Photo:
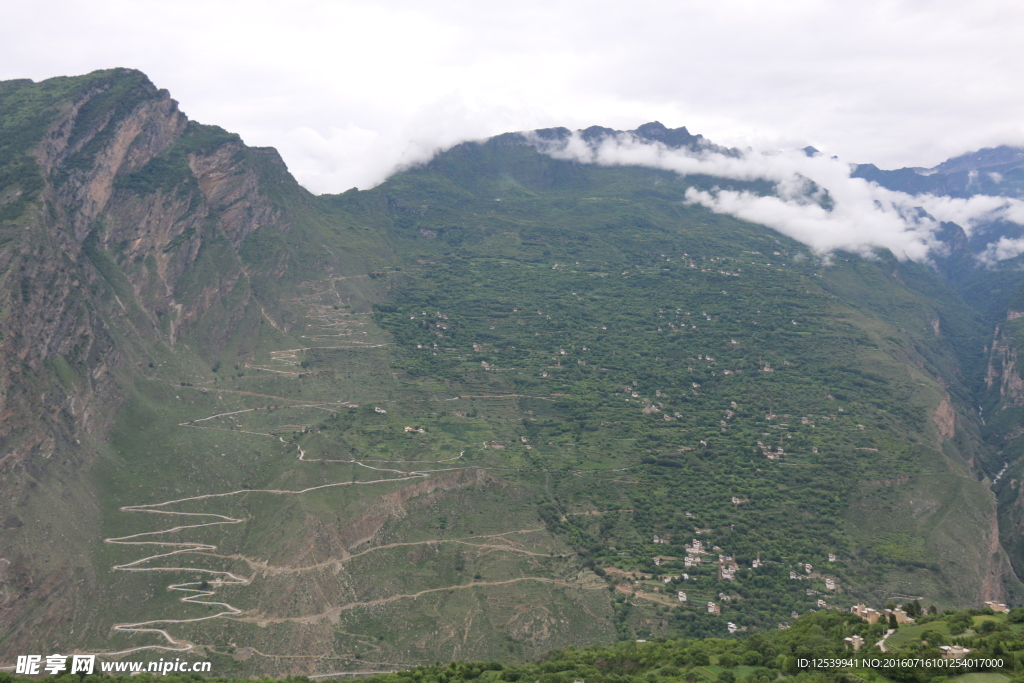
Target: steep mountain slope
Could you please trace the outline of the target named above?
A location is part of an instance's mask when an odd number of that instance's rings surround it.
[[[937,259],[941,272],[962,294],[964,299],[983,315],[986,327],[993,330],[990,341],[986,344],[987,364],[983,387],[975,391],[978,405],[987,419],[981,434],[990,447],[987,457],[978,463],[977,471],[991,480],[999,498],[1002,539],[1018,574],[1024,571],[1024,513],[1024,506],[1019,487],[1021,476],[1021,405],[1024,400],[1021,369],[1017,361],[1023,334],[1019,321],[1024,305],[1020,290],[1020,255],[980,268],[975,257],[989,244],[1002,240],[1019,240],[1024,233],[1019,225],[1005,221],[990,221],[975,225],[968,236],[959,226],[949,225],[943,240],[951,247],[949,256]],[[894,190],[929,193],[968,198],[977,194],[1020,198],[1024,192],[1024,150],[1017,147],[1001,146],[981,150],[948,160],[931,169],[905,169],[882,171],[871,165],[860,165],[854,174]]]
[[[910,594],[946,607],[1021,598],[1021,586],[1001,545],[995,497],[979,478],[1001,459],[975,410],[986,376],[986,314],[924,265],[841,255],[824,260],[787,237],[683,202],[685,190],[723,182],[640,168],[590,166],[546,156],[530,142],[566,134],[561,128],[461,145],[373,190],[314,198],[295,183],[274,150],[248,148],[233,134],[191,122],[139,72],[114,70],[77,78],[0,83],[0,260],[4,318],[0,487],[0,656],[47,650],[214,658],[218,675],[389,669],[447,658],[523,658],[557,647],[665,634],[725,635],[728,620],[749,631],[773,629],[796,611]],[[674,147],[708,147],[700,136],[647,123],[634,134]]]
[[[999,500],[1000,522],[1003,543],[1019,576],[1024,568],[1024,504],[1020,484],[1024,467],[1024,443],[1021,439],[1024,398],[1024,376],[1018,360],[1024,341],[1024,329],[1019,325],[1024,302],[1019,291],[1009,305],[1004,319],[996,325],[989,351],[988,365],[985,379],[984,410],[986,421],[983,432],[986,439],[993,447],[995,457],[990,460],[986,469]]]
[[[311,267],[325,272],[307,235],[324,219],[307,208],[311,197],[290,178],[275,151],[245,148],[234,134],[188,122],[165,91],[159,91],[139,72],[116,70],[79,78],[6,82],[0,90],[4,168],[2,197],[4,286],[3,395],[3,489],[0,512],[4,530],[2,583],[6,646],[19,651],[67,621],[79,594],[105,571],[99,559],[103,509],[91,473],[122,400],[131,394],[133,382],[163,366],[213,365],[218,353],[277,336],[296,322],[276,293]],[[273,242],[247,263],[240,256],[242,242],[261,226],[276,235],[291,234],[295,245]],[[365,258],[372,262],[386,247],[374,245],[334,260],[328,268],[348,269],[347,258]]]
[[[4,202],[5,258],[4,425],[2,608],[6,626],[0,638],[4,655],[40,647],[109,651],[154,645],[152,653],[234,648],[216,633],[235,624],[264,653],[283,650],[285,660],[254,658],[252,670],[309,669],[309,657],[359,666],[359,651],[380,649],[374,633],[398,627],[362,624],[349,635],[337,622],[343,612],[422,590],[441,601],[436,626],[405,628],[418,658],[460,652],[454,625],[482,611],[510,638],[509,651],[608,638],[610,630],[593,611],[611,613],[607,600],[593,601],[600,583],[559,559],[566,549],[544,529],[527,492],[472,468],[435,467],[406,472],[373,463],[296,463],[296,433],[326,415],[361,422],[385,413],[359,413],[356,402],[400,398],[421,406],[439,387],[411,385],[392,366],[386,337],[368,320],[369,304],[387,291],[393,254],[387,227],[370,226],[299,189],[272,150],[251,150],[222,130],[188,122],[170,98],[137,72],[117,70],[81,78],[4,84]],[[274,491],[249,502],[262,524],[233,541],[249,554],[230,553],[211,563],[246,566],[246,582],[270,576],[246,596],[246,618],[198,632],[201,644],[191,645],[187,621],[175,635],[124,624],[162,618],[203,620],[237,613],[225,603],[182,604],[167,589],[179,572],[151,567],[145,557],[191,550],[201,560],[225,542],[215,526],[237,522],[217,511],[180,539],[134,505],[186,497],[263,488]],[[504,511],[496,520],[481,519],[475,542],[444,542],[423,516],[436,506],[461,507],[467,486],[475,492],[471,506]],[[439,574],[437,578],[338,581],[343,559],[357,577],[406,548]],[[496,574],[474,582],[467,608],[448,596],[467,568],[461,549],[503,557]],[[205,597],[210,586],[229,593],[237,571],[202,567],[182,597]],[[387,530],[397,542],[367,559],[357,559],[386,523],[407,518],[407,529]],[[221,437],[222,413],[232,413],[231,431],[249,416],[256,418],[247,440]],[[329,354],[338,371],[303,373],[307,354]],[[199,513],[188,511],[171,523],[179,527]]]
[[[803,424],[780,443],[805,436],[803,455],[832,455],[799,463],[813,472],[817,465],[833,480],[836,466],[852,466],[835,498],[852,505],[858,523],[854,534],[860,542],[891,548],[901,561],[954,558],[952,538],[920,555],[897,547],[955,532],[946,513],[935,514],[932,502],[911,515],[878,514],[889,506],[869,482],[897,482],[892,455],[862,458],[884,441],[927,444],[970,466],[984,453],[969,403],[982,371],[980,318],[926,268],[892,262],[866,263],[854,258],[825,268],[799,245],[768,232],[682,205],[683,192],[694,180],[648,170],[580,167],[553,162],[500,139],[451,151],[423,170],[385,184],[382,192],[417,191],[408,201],[407,230],[425,237],[420,248],[444,261],[450,274],[430,273],[431,282],[418,279],[394,299],[410,298],[406,310],[397,310],[389,328],[426,348],[451,345],[423,334],[425,322],[415,309],[459,310],[480,300],[469,361],[515,366],[515,383],[536,387],[544,372],[574,378],[556,382],[565,412],[552,424],[554,434],[576,424],[575,447],[599,452],[611,445],[579,425],[622,424],[628,397],[656,409],[632,446],[679,478],[666,486],[684,501],[706,496],[721,473],[734,474],[750,454],[779,444],[773,413]],[[733,483],[714,508],[719,521],[778,529],[778,538],[745,546],[750,557],[793,543],[781,556],[793,557],[801,535],[819,545],[826,536],[822,527],[795,528],[785,500],[773,519],[764,500],[723,513],[731,497],[758,499]],[[674,507],[671,494],[641,532],[685,540],[696,506]],[[936,585],[980,584],[988,569],[967,558]],[[859,440],[820,431],[831,422],[853,417]],[[533,318],[534,338],[496,322],[518,307],[521,326]],[[482,202],[459,206],[458,217],[447,210],[465,186]],[[979,484],[967,483],[972,492],[924,493],[925,497],[989,496]],[[559,313],[570,320],[543,328],[550,310],[560,298]],[[908,486],[902,497],[939,487],[933,482]],[[932,456],[910,465],[929,470],[945,460]],[[659,547],[644,543],[635,560],[658,554]],[[419,362],[439,370],[443,362],[421,352]],[[468,277],[476,290],[460,294],[455,285]],[[991,501],[981,523],[995,530]],[[532,352],[535,377],[520,367]],[[928,518],[935,527],[918,527],[914,517]],[[897,543],[878,543],[878,534],[890,534]],[[853,406],[832,403],[839,391]],[[572,373],[559,369],[562,361],[577,364]],[[638,380],[638,388],[623,394],[621,387]],[[727,463],[719,449],[732,452],[737,459]],[[445,188],[437,175],[454,180]],[[908,583],[897,571],[893,582]],[[607,373],[588,371],[597,364]]]

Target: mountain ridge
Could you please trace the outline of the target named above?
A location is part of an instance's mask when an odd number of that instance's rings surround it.
[[[917,194],[929,192],[956,197],[966,197],[976,194],[986,194],[1021,198],[1022,194],[1021,178],[1024,174],[1024,148],[1006,145],[1002,145],[992,148],[985,148],[953,157],[931,168],[910,167],[892,170],[883,170],[872,164],[856,164],[853,176],[870,180],[888,188]]]

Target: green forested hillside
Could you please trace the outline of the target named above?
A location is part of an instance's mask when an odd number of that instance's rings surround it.
[[[390,302],[377,306],[377,319],[403,349],[406,365],[454,385],[484,380],[517,395],[522,417],[486,434],[502,443],[501,462],[514,455],[522,477],[533,471],[572,473],[549,486],[548,525],[573,542],[593,565],[674,577],[683,572],[684,545],[696,536],[747,566],[760,555],[767,565],[759,571],[741,571],[735,583],[719,582],[714,565],[688,571],[692,579],[663,585],[668,601],[644,591],[656,613],[673,602],[677,588],[706,601],[733,587],[744,599],[727,607],[722,620],[685,610],[665,613],[650,622],[683,629],[716,629],[732,613],[739,624],[768,627],[822,599],[788,577],[798,562],[808,562],[847,586],[832,599],[875,598],[914,586],[956,600],[958,575],[978,580],[973,558],[949,569],[953,547],[971,536],[948,512],[965,504],[987,507],[984,489],[966,479],[963,465],[985,449],[964,418],[959,433],[944,434],[932,416],[943,401],[967,414],[973,387],[980,381],[981,318],[925,268],[891,261],[868,262],[841,256],[827,263],[774,233],[682,205],[687,180],[654,171],[598,168],[559,170],[560,162],[531,160],[557,168],[523,173],[521,184],[501,168],[523,168],[525,151],[493,143],[461,149],[381,188],[399,207],[398,223],[421,266],[403,274]],[[893,516],[894,487],[929,499],[927,515]],[[492,165],[459,172],[480,155]],[[571,513],[623,509],[608,516]],[[472,187],[476,203],[464,197],[464,184]],[[655,555],[678,558],[654,566]]]
[[[998,408],[987,351],[993,315],[926,265],[837,253],[825,257],[769,230],[685,203],[685,190],[723,182],[639,168],[590,166],[543,156],[517,134],[459,146],[370,190],[316,198],[297,185],[274,150],[248,148],[235,135],[189,121],[139,72],[114,70],[76,79],[0,84],[0,124],[18,132],[0,176],[5,441],[0,482],[0,654],[5,659],[35,650],[210,658],[219,676],[246,676],[396,670],[456,659],[520,662],[557,648],[610,647],[615,641],[716,638],[727,651],[739,637],[772,635],[812,609],[826,631],[847,623],[830,610],[916,599],[940,609],[978,607],[984,599],[1020,600],[1021,585],[1001,542],[1015,548],[986,481],[1006,457],[992,431],[1016,422],[980,419]]]

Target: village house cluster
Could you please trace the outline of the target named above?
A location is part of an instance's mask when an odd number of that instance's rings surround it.
[[[689,568],[699,566],[702,562],[702,554],[707,553],[699,539],[693,539],[691,543],[684,546],[686,552],[686,556],[684,560],[684,567]]]
[[[718,576],[719,580],[727,580],[731,581],[735,579],[735,574],[740,569],[733,556],[728,556],[719,554],[718,559]]]
[[[685,557],[681,558],[660,555],[651,558],[655,567],[662,567],[682,559],[685,569],[698,567],[705,563],[715,562],[717,581],[735,581],[741,568],[735,556],[726,554],[719,546],[710,544],[694,537],[690,543],[684,544]],[[823,581],[825,590],[831,595],[840,590],[839,580],[816,573],[813,565],[809,563],[797,563],[798,571],[790,571],[790,579],[819,579]],[[707,614],[721,615],[723,605],[736,597],[720,591],[715,602],[713,597],[705,603]],[[691,579],[687,572],[676,575],[659,575],[660,582],[666,586],[665,599],[671,600],[668,586],[674,582]],[[690,603],[690,595],[685,590],[675,590],[676,604]],[[654,544],[670,544],[670,539],[664,535],[656,534],[651,537]],[[751,570],[766,566],[759,553],[750,563]],[[825,609],[836,608],[826,602],[826,595],[816,600],[816,608]],[[633,581],[654,579],[653,575],[632,573]],[[817,596],[822,594],[817,590],[806,588],[807,596]],[[831,563],[837,562],[839,558],[833,553],[828,553],[827,560]],[[628,586],[619,586],[618,590],[628,593],[634,593]],[[744,629],[730,623],[729,633]],[[737,505],[748,501],[744,499],[734,498],[730,501]],[[695,527],[695,533],[700,534],[712,530]],[[641,597],[644,590],[636,590],[635,594]],[[788,624],[779,624],[779,628],[788,628]],[[661,588],[653,588],[654,593],[661,592]],[[797,618],[800,614],[793,612],[793,619]],[[688,518],[694,518],[690,513],[686,513]]]
[[[851,607],[851,612],[863,618],[871,625],[878,623],[881,618],[887,619],[890,615],[895,617],[896,623],[901,625],[906,624],[912,624],[916,621],[911,617],[899,606],[894,609],[885,609],[881,611],[869,608],[862,604]]]

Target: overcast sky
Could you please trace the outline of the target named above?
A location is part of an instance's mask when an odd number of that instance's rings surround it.
[[[959,0],[828,2],[810,0],[631,2],[536,0],[496,3],[431,0],[326,1],[206,0],[39,0],[6,4],[0,24],[0,79],[79,74],[115,66],[139,68],[176,98],[190,118],[239,132],[248,144],[277,146],[300,182],[317,193],[372,186],[401,164],[426,158],[437,148],[506,131],[561,125],[574,128],[596,124],[625,129],[656,119],[729,145],[814,146],[852,162],[873,162],[883,167],[930,166],[961,152],[1002,143],[1024,144],[1024,2]]]

